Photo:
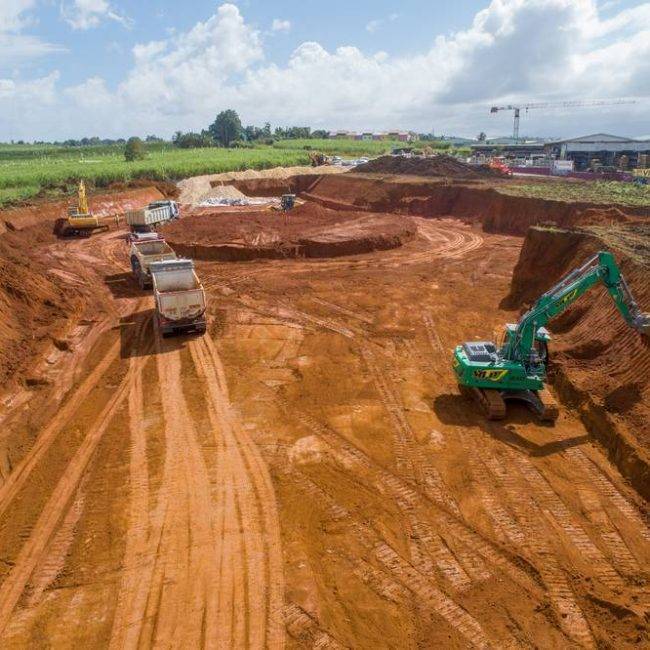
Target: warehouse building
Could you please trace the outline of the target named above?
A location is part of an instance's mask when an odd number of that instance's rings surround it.
[[[544,149],[549,157],[575,161],[575,170],[587,170],[594,160],[601,165],[607,167],[624,167],[633,168],[639,166],[640,156],[650,154],[650,140],[638,140],[603,133],[599,133],[571,139],[552,142],[545,144]]]

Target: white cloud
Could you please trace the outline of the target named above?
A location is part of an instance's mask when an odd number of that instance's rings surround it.
[[[98,26],[103,20],[107,19],[122,24],[125,28],[129,28],[134,24],[132,20],[114,9],[107,0],[74,0],[70,3],[62,3],[60,11],[63,18],[74,30],[87,30]]]
[[[349,45],[330,52],[317,42],[302,42],[284,64],[265,62],[262,35],[246,21],[235,4],[222,4],[211,17],[185,32],[177,32],[133,48],[133,66],[121,83],[112,88],[97,76],[76,87],[56,90],[56,79],[47,81],[50,102],[58,102],[58,111],[46,110],[37,119],[2,120],[0,138],[68,137],[86,134],[123,135],[156,131],[163,134],[205,127],[219,110],[233,106],[247,123],[302,124],[329,128],[411,128],[473,135],[478,132],[505,133],[511,128],[511,115],[488,116],[491,103],[542,101],[628,96],[638,98],[634,106],[530,112],[521,131],[555,135],[569,135],[589,131],[612,131],[630,135],[647,132],[650,91],[650,19],[646,4],[630,9],[612,10],[603,19],[594,0],[493,0],[464,30],[449,35],[433,37],[430,49],[408,57],[390,57],[384,52],[368,53]],[[0,98],[0,112],[3,116],[8,94],[18,92],[8,88]]]
[[[288,33],[291,29],[291,21],[287,20],[275,18],[272,22],[271,29],[274,32],[283,32]]]
[[[385,23],[392,22],[399,18],[399,14],[395,13],[391,13],[387,18],[375,19],[372,20],[367,23],[365,28],[367,32],[373,33],[380,29]]]
[[[32,25],[33,21],[32,11],[35,6],[35,0],[0,0],[0,75],[3,67],[14,66],[32,59],[65,50],[62,47],[46,42],[35,36],[22,33],[25,29]]]

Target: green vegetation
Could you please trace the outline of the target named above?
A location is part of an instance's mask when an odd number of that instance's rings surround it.
[[[146,156],[146,152],[143,144],[140,138],[136,137],[132,137],[127,141],[124,152],[125,161],[130,162],[137,160],[143,160]]]
[[[525,184],[508,184],[502,185],[497,188],[500,192],[511,195],[572,202],[582,202],[602,204],[618,204],[628,206],[650,207],[650,186],[642,186],[614,181],[588,181],[582,182],[560,181],[545,182]]]
[[[75,190],[73,186],[81,177],[92,186],[105,187],[111,183],[140,178],[175,181],[189,176],[247,169],[260,169],[280,166],[309,165],[308,144],[313,150],[345,156],[379,155],[399,144],[391,141],[371,142],[347,140],[283,140],[270,145],[256,144],[251,148],[222,148],[212,147],[183,149],[164,142],[143,142],[146,159],[125,162],[123,144],[83,146],[39,145],[0,145],[0,206],[28,199],[43,191],[55,195]]]
[[[143,158],[125,162],[125,143],[72,146],[48,144],[0,145],[0,206],[28,199],[40,193],[55,196],[74,191],[74,186],[81,177],[91,186],[104,187],[113,182],[122,182],[138,178],[175,181],[190,176],[248,169],[260,169],[280,166],[309,165],[309,151],[319,151],[331,156],[336,155],[349,158],[381,155],[396,147],[412,146],[421,149],[440,151],[449,151],[448,143],[433,141],[406,143],[386,140],[378,141],[308,138],[275,140],[233,141],[230,148],[208,146],[210,141],[205,141],[196,148],[196,143],[182,144],[179,139],[190,137],[205,138],[205,134],[183,134],[177,133],[173,143],[156,140],[140,142]],[[269,130],[265,124],[264,134]]]

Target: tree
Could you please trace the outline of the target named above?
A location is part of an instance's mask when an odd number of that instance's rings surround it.
[[[140,138],[136,137],[132,137],[127,141],[124,152],[125,160],[129,162],[142,159],[145,157],[145,151],[144,146]]]
[[[236,111],[229,109],[218,114],[213,124],[211,124],[208,130],[214,140],[222,144],[223,146],[228,147],[232,141],[241,138],[242,126],[241,121]]]
[[[485,142],[487,138],[485,132],[480,132],[478,136],[477,135],[477,140],[480,142]]]

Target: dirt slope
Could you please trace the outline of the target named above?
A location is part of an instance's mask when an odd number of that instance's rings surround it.
[[[650,499],[650,340],[627,326],[604,287],[597,287],[583,296],[549,327],[555,336],[553,347],[553,364],[556,383],[564,395],[577,406],[583,420],[591,432],[607,449],[621,471],[645,498]],[[527,235],[513,276],[511,290],[503,305],[512,308],[531,303],[564,274],[579,266],[600,249],[614,250],[624,275],[642,309],[650,312],[650,229],[646,226],[607,228],[601,235],[588,230],[570,232],[553,229],[532,228]]]
[[[588,203],[571,203],[507,195],[498,192],[489,182],[447,179],[421,180],[403,176],[384,177],[353,173],[323,177],[304,192],[303,196],[332,208],[341,209],[393,212],[428,217],[453,216],[469,223],[480,223],[486,232],[505,233],[524,236],[531,225],[543,224],[551,222],[561,227],[595,223],[606,224],[634,220],[650,217],[650,209],[595,205]]]

